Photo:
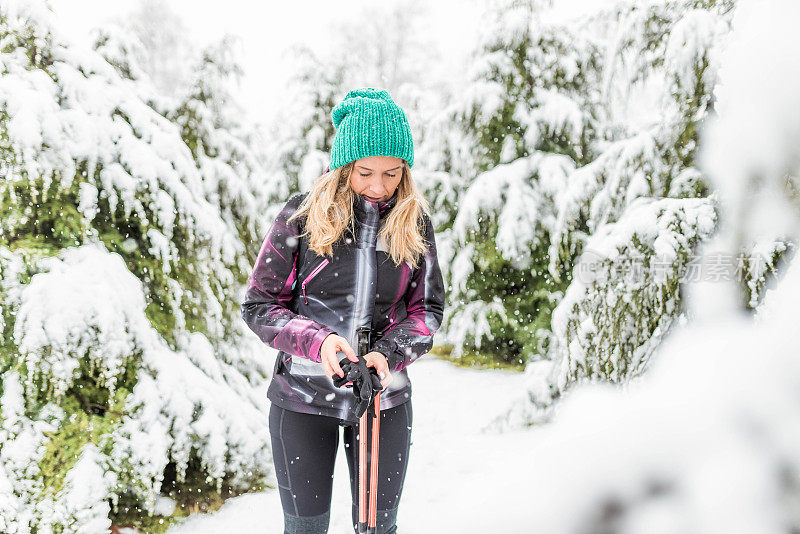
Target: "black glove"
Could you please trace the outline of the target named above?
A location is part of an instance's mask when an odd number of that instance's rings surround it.
[[[334,374],[332,380],[337,387],[341,387],[349,382],[352,382],[353,393],[358,400],[354,410],[359,419],[368,408],[372,417],[377,417],[374,408],[374,400],[378,392],[383,390],[377,371],[376,367],[367,367],[366,361],[362,356],[358,356],[359,362],[354,362],[346,357],[342,358],[339,363],[344,376]]]

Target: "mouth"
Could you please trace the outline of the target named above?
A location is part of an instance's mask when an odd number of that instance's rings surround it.
[[[379,198],[374,198],[369,196],[363,195],[362,194],[363,198],[364,198],[370,201],[377,202],[383,200]]]

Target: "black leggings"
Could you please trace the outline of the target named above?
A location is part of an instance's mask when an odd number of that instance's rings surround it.
[[[269,429],[271,436],[273,458],[285,520],[285,534],[326,534],[329,526],[334,467],[339,441],[339,426],[344,426],[345,452],[349,470],[352,501],[352,519],[354,532],[357,526],[358,480],[358,424],[345,424],[339,418],[289,411],[272,403],[269,413]],[[410,399],[402,404],[380,412],[378,462],[377,534],[392,534],[396,532],[396,518],[407,466],[411,438],[412,408]],[[368,435],[371,439],[372,420],[369,416]],[[367,450],[371,450],[371,442],[367,441]],[[369,455],[367,461],[369,474]]]

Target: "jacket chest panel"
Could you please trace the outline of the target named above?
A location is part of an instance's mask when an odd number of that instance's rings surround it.
[[[407,263],[402,263],[398,267],[387,252],[377,251],[377,262],[378,276],[376,294],[376,306],[383,311],[402,299],[408,285],[411,270]]]
[[[308,249],[302,268],[298,273],[294,288],[295,297],[308,306],[314,301],[325,303],[343,313],[346,309],[341,309],[354,302],[358,285],[355,279],[357,255],[355,248],[345,247],[336,247],[332,257],[321,257]],[[377,272],[376,278],[375,313],[384,313],[401,298],[406,289],[410,274],[410,269],[407,264],[395,265],[388,253],[377,249],[375,265]]]

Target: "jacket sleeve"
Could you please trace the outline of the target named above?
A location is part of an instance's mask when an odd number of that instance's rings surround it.
[[[425,239],[429,245],[421,263],[411,276],[404,298],[406,306],[406,317],[391,327],[373,345],[372,350],[386,355],[390,370],[398,372],[432,349],[434,336],[442,321],[445,302],[445,295],[443,279],[438,261],[433,226],[429,218],[425,214]]]
[[[305,316],[292,312],[288,307],[292,297],[292,287],[296,279],[296,264],[299,247],[300,221],[287,222],[288,217],[298,208],[303,195],[298,194],[291,197],[279,213],[265,237],[251,274],[248,279],[248,287],[241,308],[242,317],[250,329],[263,341],[270,346],[291,355],[307,358],[315,362],[321,362],[320,350],[323,340],[334,331],[328,327]]]

